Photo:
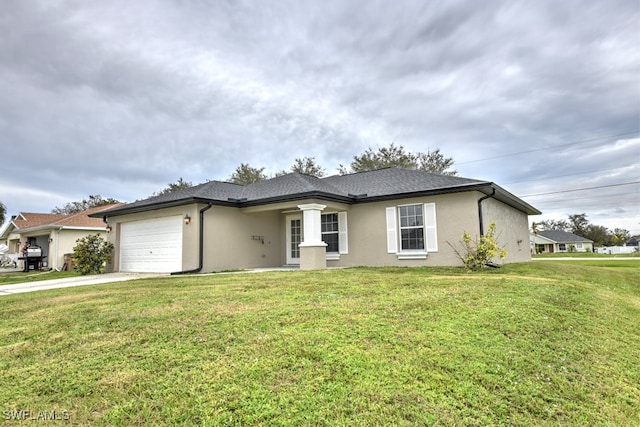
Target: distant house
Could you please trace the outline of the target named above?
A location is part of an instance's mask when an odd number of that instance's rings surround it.
[[[403,169],[389,168],[369,172],[320,178],[294,172],[245,186],[215,181],[142,200],[92,215],[105,219],[112,229],[108,239],[115,245],[113,263],[108,266],[110,271],[157,272],[208,272],[233,269],[291,266],[303,269],[322,269],[328,267],[377,266],[460,265],[461,262],[449,244],[459,244],[465,230],[478,237],[493,220],[498,228],[498,244],[506,247],[508,254],[505,262],[521,262],[530,260],[531,254],[527,245],[528,215],[541,214],[534,207],[491,182]]]
[[[624,246],[632,246],[638,248],[640,245],[640,235],[637,235],[630,238],[630,239],[626,241]]]
[[[536,234],[531,234],[530,237],[535,249],[536,253],[554,253],[579,252],[593,252],[593,241],[590,240],[572,233],[558,230],[546,230],[544,231],[540,231]]]
[[[29,242],[33,246],[39,246],[42,250],[42,254],[46,257],[43,266],[59,270],[64,265],[64,254],[73,252],[73,248],[76,244],[76,240],[90,234],[103,233],[106,238],[107,226],[100,218],[89,217],[89,215],[119,206],[121,204],[112,204],[93,208],[72,215],[22,212],[12,217],[10,221],[0,235],[0,244],[4,244],[8,247],[7,255],[15,259],[20,256],[20,247],[25,242]]]

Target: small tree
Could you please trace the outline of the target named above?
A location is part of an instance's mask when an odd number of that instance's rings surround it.
[[[320,178],[326,174],[324,169],[315,162],[315,158],[306,156],[302,158],[296,158],[293,165],[291,166],[289,171],[283,170],[275,173],[274,176],[276,177],[285,175],[292,172],[295,172]]]
[[[456,254],[462,261],[466,269],[475,271],[484,268],[493,258],[497,256],[502,260],[508,255],[504,247],[500,247],[496,241],[496,226],[495,222],[491,222],[485,234],[478,239],[473,240],[469,232],[465,231],[462,237],[462,244],[464,247],[464,253],[462,253],[454,246],[448,242]]]
[[[189,181],[185,181],[181,176],[175,183],[169,183],[166,188],[158,192],[153,193],[152,197],[153,196],[161,195],[166,194],[182,189],[193,187],[193,183]]]
[[[0,225],[4,224],[6,212],[6,207],[0,200]]]
[[[402,145],[396,146],[393,142],[387,147],[379,147],[376,152],[370,147],[362,154],[358,156],[354,156],[349,168],[342,165],[338,166],[340,175],[376,170],[384,168],[394,167],[415,170],[420,170],[433,173],[448,175],[455,175],[458,173],[454,170],[450,170],[454,163],[453,158],[448,158],[441,154],[439,149],[432,151],[412,153],[406,150]]]
[[[75,268],[81,275],[94,274],[100,274],[105,272],[105,264],[111,262],[112,255],[114,248],[113,244],[100,237],[99,234],[85,236],[76,240],[77,243],[73,250],[73,258],[75,262]]]
[[[630,233],[629,231],[625,229],[615,228],[612,233],[612,239],[611,239],[614,246],[622,246],[624,245],[626,241],[630,239]]]
[[[229,179],[230,182],[237,184],[244,185],[248,185],[254,183],[263,181],[268,178],[264,172],[265,168],[252,168],[249,164],[241,163],[232,174]]]
[[[99,195],[89,195],[89,199],[84,199],[81,201],[76,201],[68,203],[62,207],[56,207],[52,209],[51,213],[56,214],[62,214],[69,215],[81,212],[93,207],[109,205],[110,204],[118,203],[118,200],[112,198],[108,198],[104,199]]]

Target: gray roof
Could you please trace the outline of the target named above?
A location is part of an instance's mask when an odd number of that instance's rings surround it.
[[[414,193],[432,190],[451,189],[490,184],[489,182],[453,176],[429,173],[423,171],[394,168],[387,168],[378,170],[347,175],[326,177],[324,180],[343,190],[346,194],[362,195],[366,194],[369,198],[376,197]]]
[[[538,210],[491,182],[419,171],[393,168],[378,170],[346,175],[339,175],[323,178],[319,178],[298,173],[292,173],[244,186],[225,182],[213,181],[139,201],[108,211],[108,215],[116,215],[194,203],[209,203],[241,207],[312,198],[334,201],[350,204],[425,195],[431,195],[476,190],[490,195],[495,190],[494,197],[529,214],[540,214]]]
[[[539,231],[537,234],[548,239],[553,241],[557,243],[576,243],[591,242],[593,241],[572,233],[558,230],[545,230],[543,231]]]

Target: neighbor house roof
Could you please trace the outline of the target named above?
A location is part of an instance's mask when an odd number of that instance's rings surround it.
[[[625,242],[625,245],[628,246],[638,246],[640,242],[640,235],[636,236],[633,236]]]
[[[227,182],[213,181],[153,197],[115,208],[103,213],[110,216],[119,215],[193,203],[206,203],[242,207],[313,198],[350,204],[427,195],[432,195],[474,190],[491,195],[497,199],[529,214],[541,214],[538,210],[492,182],[397,168],[387,168],[378,170],[346,175],[340,175],[322,178],[296,173],[292,173],[244,186]]]
[[[77,228],[94,229],[103,228],[107,227],[100,217],[92,217],[88,215],[96,214],[109,209],[124,205],[123,203],[112,204],[95,207],[78,213],[68,215],[64,214],[54,214],[38,213],[22,212],[14,217],[11,221],[13,228],[13,232],[21,233],[52,228]]]
[[[558,230],[545,230],[543,231],[539,231],[537,234],[550,240],[557,243],[578,243],[591,242],[593,241],[572,233]]]

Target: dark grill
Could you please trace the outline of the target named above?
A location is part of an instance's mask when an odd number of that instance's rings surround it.
[[[24,261],[24,271],[35,270],[40,270],[42,267],[43,260],[47,258],[47,255],[43,256],[41,247],[35,246],[31,246],[23,253],[23,257],[17,258]]]

